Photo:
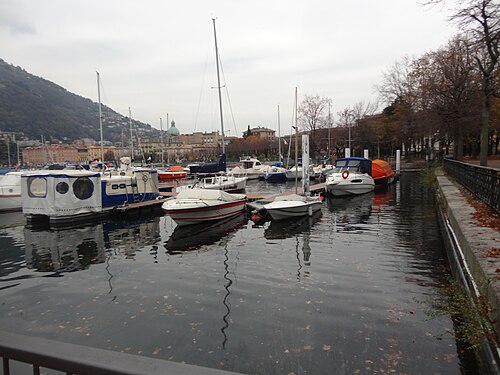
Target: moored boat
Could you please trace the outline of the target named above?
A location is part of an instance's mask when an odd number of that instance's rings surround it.
[[[231,194],[220,190],[198,189],[186,189],[179,192],[176,197],[171,198],[164,202],[162,206],[163,211],[168,215],[180,226],[196,224],[209,221],[218,220],[232,216],[242,212],[245,208],[246,196],[239,194]]]
[[[282,182],[287,180],[287,169],[283,167],[279,166],[271,166],[266,172],[264,176],[264,179],[268,182]]]
[[[263,209],[270,215],[273,220],[282,220],[296,217],[307,216],[305,215],[312,216],[314,212],[321,210],[322,205],[322,201],[320,197],[308,197],[295,194],[285,195],[276,197],[273,202],[263,206]]]
[[[256,179],[263,178],[266,172],[270,167],[270,166],[262,164],[258,159],[253,157],[248,156],[240,159],[240,165],[233,168],[230,172],[231,175],[238,177],[246,177],[249,179]]]
[[[374,190],[375,186],[375,182],[371,175],[372,171],[372,161],[368,159],[356,157],[345,158],[337,159],[334,169],[327,175],[325,183],[325,191],[335,196],[343,196],[364,194]]]
[[[197,181],[192,184],[175,187],[177,192],[187,189],[197,188],[201,189],[220,190],[228,192],[243,192],[246,186],[247,178],[245,177],[239,177],[223,175],[214,175],[216,176],[206,177],[201,179]]]
[[[23,172],[17,171],[13,171],[5,173],[0,181],[0,212],[7,211],[19,211],[22,209],[21,190],[21,176]]]
[[[394,182],[395,178],[395,173],[391,166],[384,160],[377,159],[372,161],[372,177],[374,180],[376,188],[382,188]]]
[[[158,178],[160,182],[175,180],[184,178],[187,176],[187,172],[184,170],[182,166],[176,165],[174,166],[169,166],[165,169],[164,170],[160,169],[158,171]]]

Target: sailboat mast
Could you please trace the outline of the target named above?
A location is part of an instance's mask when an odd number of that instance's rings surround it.
[[[131,116],[131,109],[129,106],[129,118],[130,136],[130,140],[131,154],[131,158],[132,164],[134,159],[134,154],[133,137],[132,123]]]
[[[219,63],[219,59],[216,33],[215,18],[212,19],[213,23],[214,34],[215,44],[216,63],[217,73],[217,83],[219,102],[220,117],[221,127],[222,151],[223,154],[225,154],[225,142],[224,135],[223,114],[222,106],[221,89],[220,80]]]
[[[298,162],[298,131],[297,112],[297,105],[298,107],[297,98],[297,86],[295,89],[295,192],[297,195],[298,191]]]
[[[100,77],[99,72],[95,72],[97,73],[97,78],[98,98],[98,105],[99,117],[100,133],[101,153],[101,161],[103,164],[103,170],[104,168],[104,157],[103,138],[102,117],[101,105],[100,86]]]
[[[162,118],[160,118],[160,133],[161,151],[161,166],[163,169],[164,165],[164,152],[163,135]],[[168,124],[167,125],[168,127]]]
[[[278,152],[279,160],[280,164],[282,162],[281,151],[281,145],[280,128],[280,111],[279,104],[277,108],[278,112]]]

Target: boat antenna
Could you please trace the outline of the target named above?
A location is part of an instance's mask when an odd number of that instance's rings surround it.
[[[216,33],[215,18],[212,18],[213,24],[214,33],[215,47],[216,60],[217,78],[217,83],[219,102],[220,117],[221,127],[222,152],[222,154],[225,154],[225,146],[224,131],[223,118],[222,101],[221,90],[220,79],[219,62],[219,58]]]
[[[101,153],[101,159],[103,170],[104,168],[104,158],[103,137],[102,116],[101,106],[100,85],[100,77],[99,72],[96,71],[97,75],[97,79],[98,97],[98,105],[99,117],[100,133]]]

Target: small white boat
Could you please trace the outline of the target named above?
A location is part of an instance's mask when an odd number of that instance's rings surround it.
[[[339,196],[358,195],[367,193],[373,191],[375,187],[375,182],[371,175],[372,167],[372,161],[364,158],[351,157],[347,158],[337,159],[334,169],[327,175],[325,183],[325,191],[335,196]]]
[[[244,158],[240,159],[240,166],[233,168],[230,172],[231,176],[242,177],[246,177],[249,179],[256,179],[263,178],[266,172],[270,167],[270,166],[262,164],[257,158],[249,157]]]
[[[21,176],[23,172],[17,171],[13,171],[5,174],[0,181],[0,212],[5,211],[18,211],[22,210],[21,189]]]
[[[263,207],[271,217],[274,220],[280,220],[309,215],[307,216],[312,216],[314,212],[321,210],[322,204],[320,197],[308,197],[295,194],[280,196],[275,198],[273,202],[263,206]]]
[[[287,180],[295,180],[297,177],[297,180],[301,180],[303,176],[303,170],[302,166],[299,165],[298,167],[291,167],[286,173]]]
[[[168,215],[180,226],[196,224],[214,220],[218,220],[232,216],[242,212],[245,208],[246,196],[241,194],[231,194],[220,190],[200,189],[186,189],[179,192],[176,197],[167,200],[162,206],[163,211]]]
[[[176,193],[186,189],[190,189],[194,188],[216,190],[220,190],[228,192],[240,192],[245,190],[247,179],[246,177],[240,177],[221,175],[216,176],[204,178],[193,183],[193,184],[176,187]]]

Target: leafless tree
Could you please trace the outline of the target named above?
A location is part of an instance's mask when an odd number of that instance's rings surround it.
[[[498,69],[500,54],[500,2],[497,0],[458,0],[450,20],[456,23],[463,31],[471,36],[472,46],[475,50],[475,54],[474,58],[481,73],[482,99],[481,111],[480,154],[480,165],[486,166],[487,164],[489,129],[489,121],[492,99],[495,93],[496,77],[496,71]],[[443,4],[447,0],[429,0],[424,5],[431,6],[438,4]]]
[[[320,97],[319,95],[305,96],[298,109],[299,117],[299,127],[310,133],[310,141],[311,155],[314,156],[319,150],[319,145],[320,143],[317,137],[316,131],[320,128],[328,126],[328,109],[332,102],[331,98],[325,97]]]

